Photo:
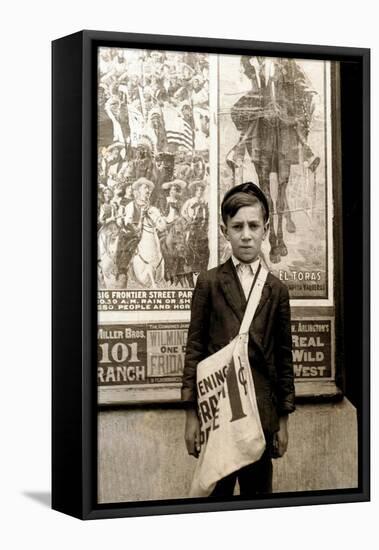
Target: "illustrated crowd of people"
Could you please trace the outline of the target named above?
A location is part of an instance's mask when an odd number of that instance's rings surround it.
[[[99,288],[125,288],[132,284],[153,287],[164,280],[168,283],[192,287],[195,273],[207,268],[209,255],[208,230],[209,122],[208,66],[206,55],[171,52],[101,48],[99,53],[98,72],[98,238]]]

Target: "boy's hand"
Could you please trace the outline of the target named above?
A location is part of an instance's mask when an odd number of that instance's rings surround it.
[[[288,445],[288,429],[287,424],[288,420],[288,416],[284,416],[279,419],[279,431],[274,433],[273,440],[273,458],[280,458],[286,453]]]
[[[185,439],[188,454],[198,458],[200,451],[200,424],[196,409],[188,409],[186,412]]]

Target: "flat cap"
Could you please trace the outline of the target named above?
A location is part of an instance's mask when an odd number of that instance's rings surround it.
[[[264,209],[264,219],[268,221],[269,215],[269,205],[266,196],[262,190],[255,184],[251,182],[246,182],[233,187],[226,192],[222,201],[221,208],[222,210],[226,201],[232,196],[238,193],[243,193],[250,194],[254,196],[259,200],[262,205]]]

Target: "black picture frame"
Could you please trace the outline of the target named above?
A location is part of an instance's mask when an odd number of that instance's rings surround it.
[[[370,184],[370,53],[369,49],[201,38],[119,33],[86,30],[54,41],[52,47],[52,69],[53,121],[52,126],[53,232],[52,267],[53,289],[52,335],[53,343],[52,368],[52,509],[83,519],[89,519],[319,504],[366,501],[370,499],[370,380],[369,371],[370,259],[369,206]],[[183,499],[103,504],[97,504],[97,386],[95,377],[97,320],[96,295],[97,291],[96,264],[97,259],[96,226],[96,49],[103,45],[108,46],[247,55],[253,51],[261,55],[340,61],[341,161],[336,174],[344,183],[341,201],[342,217],[337,240],[342,261],[340,293],[340,323],[337,336],[342,342],[345,367],[351,374],[343,390],[355,404],[358,412],[358,488],[275,494],[256,500],[238,498],[217,500],[203,499]],[[181,403],[172,403],[171,407],[180,407]]]

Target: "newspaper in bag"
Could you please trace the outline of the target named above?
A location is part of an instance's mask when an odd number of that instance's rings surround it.
[[[198,411],[200,422],[201,436],[200,441],[201,449],[190,491],[190,497],[208,497],[213,490],[217,481],[247,465],[259,460],[265,449],[265,439],[259,416],[254,385],[248,354],[248,346],[249,328],[261,295],[263,286],[268,272],[261,266],[247,305],[239,333],[229,344],[214,354],[200,362],[197,367],[197,381]]]

